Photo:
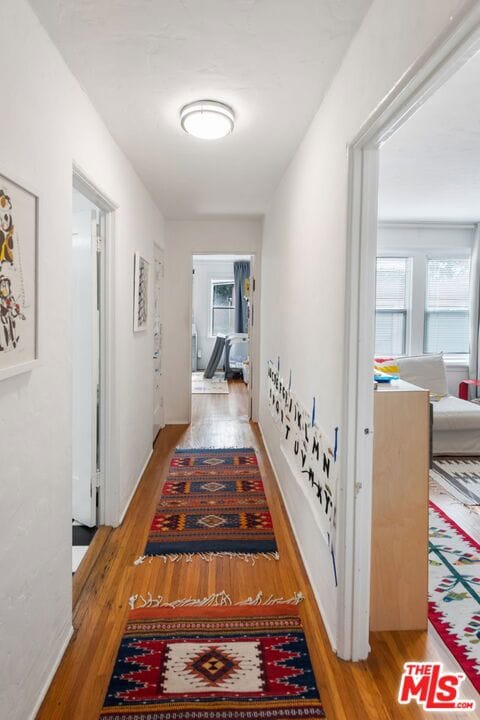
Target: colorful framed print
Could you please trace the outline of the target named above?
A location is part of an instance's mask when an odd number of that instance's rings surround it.
[[[0,380],[31,370],[38,361],[38,311],[37,307],[38,299],[38,257],[38,196],[18,183],[0,174]]]

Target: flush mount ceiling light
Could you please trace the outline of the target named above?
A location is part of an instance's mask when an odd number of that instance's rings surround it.
[[[202,100],[193,102],[183,107],[180,113],[181,125],[185,132],[198,138],[205,139],[218,139],[227,135],[233,131],[235,117],[232,108],[222,103],[208,100]]]

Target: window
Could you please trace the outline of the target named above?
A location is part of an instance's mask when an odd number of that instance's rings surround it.
[[[424,353],[431,353],[441,352],[451,354],[469,354],[469,300],[470,278],[470,258],[437,258],[429,257],[427,261],[427,278],[425,312]]]
[[[378,257],[376,272],[376,317],[375,350],[376,356],[394,356],[404,354],[406,346],[407,310],[407,301],[410,265],[408,258]]]
[[[234,332],[234,285],[233,281],[217,281],[212,281],[211,306],[211,324],[212,336],[216,336],[219,333],[226,334]]]

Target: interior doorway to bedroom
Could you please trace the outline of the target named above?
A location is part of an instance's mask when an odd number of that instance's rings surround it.
[[[254,295],[255,282],[253,273],[254,257],[250,255],[222,254],[198,254],[192,256],[192,324],[191,347],[191,417],[197,421],[206,415],[216,414],[220,417],[243,417],[248,421],[252,415],[252,396],[254,355],[253,346],[255,322]]]
[[[479,326],[480,244],[480,169],[476,160],[480,147],[477,118],[480,111],[480,53],[475,54],[449,77],[379,149],[378,217],[376,262],[374,420],[371,630],[425,629],[430,643],[441,645],[448,668],[460,666],[469,680],[464,686],[465,697],[479,699],[473,688],[480,689],[478,637],[480,550],[480,481]],[[401,582],[402,606],[393,598],[397,590]]]

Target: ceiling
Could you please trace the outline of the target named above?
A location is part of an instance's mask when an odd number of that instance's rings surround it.
[[[180,218],[232,215],[255,215],[264,213],[273,192],[311,120],[371,0],[114,0],[30,0],[31,4],[63,56],[167,217]],[[230,103],[238,119],[233,135],[217,141],[203,141],[186,135],[179,127],[178,111],[185,103],[204,98]]]
[[[428,221],[480,221],[480,54],[477,54],[432,95],[416,113],[381,149],[380,158],[379,215],[382,220]]]

